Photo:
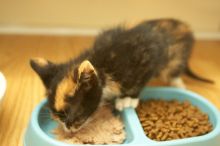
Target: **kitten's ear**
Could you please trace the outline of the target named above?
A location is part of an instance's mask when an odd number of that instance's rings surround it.
[[[78,76],[79,82],[84,83],[89,82],[93,80],[96,75],[97,77],[97,73],[93,65],[87,60],[84,61],[79,65],[77,75],[78,73]]]
[[[45,86],[47,88],[49,87],[50,83],[54,76],[56,72],[56,65],[49,61],[42,58],[35,58],[30,60],[30,64],[33,70],[39,75]]]

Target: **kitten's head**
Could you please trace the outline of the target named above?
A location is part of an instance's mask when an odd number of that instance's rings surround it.
[[[31,66],[34,70],[41,78],[46,88],[48,98],[48,102],[53,118],[59,121],[64,127],[68,131],[76,131],[82,127],[86,122],[99,105],[102,91],[100,83],[97,72],[91,63],[87,59],[79,64],[70,63],[64,64],[55,64],[49,61],[43,59],[39,59],[34,59],[30,61]]]

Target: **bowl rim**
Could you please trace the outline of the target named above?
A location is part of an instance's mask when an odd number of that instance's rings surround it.
[[[56,139],[52,138],[45,133],[41,128],[38,121],[38,117],[41,110],[43,106],[47,104],[47,98],[46,98],[42,100],[36,107],[32,113],[31,120],[31,122],[30,122],[33,128],[33,129],[37,134],[37,135],[45,141],[46,141],[54,146],[71,146],[78,145],[83,146],[86,144],[71,144],[60,141]],[[132,140],[131,142],[127,143],[118,144],[114,144],[114,146],[124,145],[127,146],[134,143],[135,142],[137,141]],[[107,144],[96,144],[100,146],[104,146]],[[133,110],[133,112],[135,112],[134,109],[132,109],[131,110]],[[130,107],[129,109],[127,110],[130,110]],[[108,144],[111,145],[113,144]],[[88,145],[87,143],[86,145]]]
[[[190,95],[190,98],[194,98],[195,100],[199,100],[203,103],[213,112],[215,117],[217,121],[215,126],[213,130],[210,132],[204,135],[193,137],[185,138],[181,139],[177,139],[168,141],[158,141],[152,140],[149,138],[148,138],[149,140],[148,141],[153,143],[157,145],[171,145],[182,144],[186,144],[198,142],[203,142],[211,139],[219,135],[220,133],[220,112],[215,105],[210,102],[209,100],[202,96],[190,90],[173,87],[144,87],[141,93],[140,92],[140,96],[147,93],[142,93],[145,92],[149,91],[154,92],[158,91],[169,92],[173,92]]]
[[[173,91],[182,93],[183,94],[187,94],[191,96],[191,97],[201,101],[202,102],[207,105],[214,114],[217,120],[215,128],[210,132],[207,134],[201,136],[195,137],[186,138],[168,141],[158,142],[159,141],[149,140],[142,140],[144,141],[139,144],[144,145],[148,144],[157,145],[176,145],[181,143],[182,144],[186,144],[198,142],[203,142],[211,139],[215,137],[220,134],[220,113],[216,107],[209,101],[203,97],[198,94],[188,90],[170,87],[144,87],[141,93],[146,90],[156,91],[161,90],[159,91],[173,92]],[[33,129],[39,137],[48,143],[53,145],[56,146],[72,146],[75,144],[69,144],[52,138],[47,135],[41,128],[38,121],[38,118],[40,111],[42,108],[47,102],[47,98],[45,98],[39,103],[33,111],[32,114],[30,124],[32,125]],[[115,144],[118,145],[126,145],[135,144],[131,142],[132,143],[122,144]],[[135,109],[131,109],[134,110],[136,113]],[[81,144],[79,145],[83,145],[85,144]]]

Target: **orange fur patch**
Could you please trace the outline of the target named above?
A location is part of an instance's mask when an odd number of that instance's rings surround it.
[[[153,30],[156,31],[160,29],[163,29],[170,32],[172,34],[178,38],[182,37],[183,36],[188,33],[191,33],[190,28],[188,27],[189,26],[183,23],[179,23],[175,29],[173,25],[169,20],[162,20],[158,22],[157,25],[154,26]]]
[[[58,111],[62,110],[65,106],[65,96],[68,95],[74,95],[74,93],[76,89],[76,83],[73,82],[72,77],[69,73],[59,84],[56,91],[55,102],[55,107],[57,111]]]
[[[165,28],[169,29],[172,25],[169,20],[162,20],[158,23],[159,27],[164,28]]]
[[[178,31],[185,34],[186,33],[187,33],[191,32],[189,27],[188,26],[184,24],[180,24],[177,29]]]
[[[184,24],[179,24],[181,25],[177,25],[179,26],[172,32],[175,37],[176,35],[176,39],[177,37],[178,39],[185,36],[186,34],[191,33],[191,32],[188,26]]]

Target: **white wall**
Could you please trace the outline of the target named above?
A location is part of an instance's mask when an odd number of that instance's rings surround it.
[[[71,28],[96,30],[99,29],[104,28],[121,23],[135,24],[145,19],[149,19],[165,17],[174,17],[185,21],[190,24],[193,30],[197,33],[201,33],[205,32],[212,33],[220,33],[220,0],[150,0],[80,0],[0,0],[0,28],[4,29],[5,28],[51,28],[49,29],[58,28]]]

